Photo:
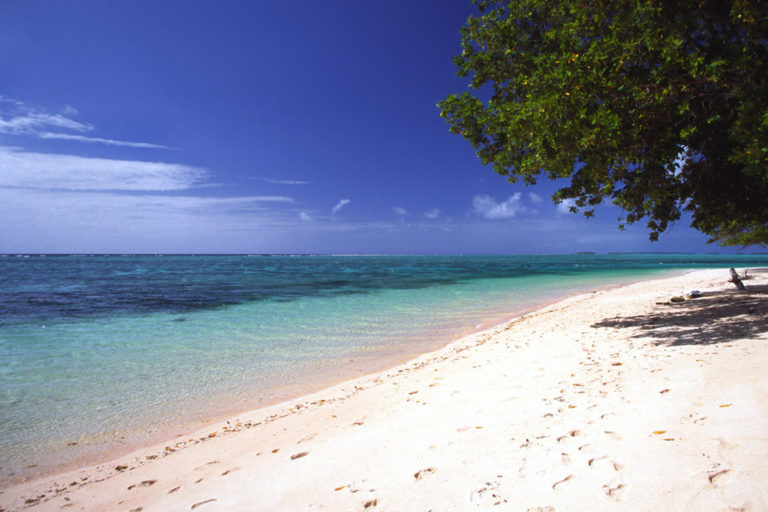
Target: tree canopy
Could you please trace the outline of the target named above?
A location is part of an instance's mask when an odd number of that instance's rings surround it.
[[[461,29],[462,51],[454,60],[461,76],[469,79],[473,91],[452,95],[438,104],[451,132],[460,134],[472,144],[481,160],[512,182],[520,180],[532,185],[541,177],[571,180],[552,196],[591,217],[596,206],[609,200],[622,209],[619,227],[644,219],[653,241],[686,211],[691,213],[692,226],[724,245],[768,244],[768,3],[764,0],[516,0],[508,2],[475,0],[481,12]]]

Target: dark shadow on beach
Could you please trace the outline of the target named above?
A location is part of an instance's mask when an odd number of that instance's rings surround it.
[[[593,328],[640,328],[640,332],[632,337],[641,338],[651,338],[655,344],[661,346],[708,345],[729,342],[740,339],[753,337],[768,331],[768,285],[751,285],[745,280],[747,291],[729,290],[718,292],[705,293],[701,296],[680,302],[658,302],[652,313],[646,315],[628,316],[618,316],[593,324]]]

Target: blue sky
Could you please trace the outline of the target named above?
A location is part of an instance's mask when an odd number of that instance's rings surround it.
[[[448,94],[466,89],[466,82],[456,76],[452,57],[459,52],[459,29],[476,8],[467,0],[316,1],[131,2],[6,0],[0,4],[0,252],[213,253],[557,253],[579,251],[718,251],[682,221],[653,245],[640,225],[622,233],[615,227],[619,211],[604,205],[593,220],[565,212],[550,202],[555,185],[543,182],[534,188],[509,183],[479,162],[468,142],[449,132],[435,104]]]

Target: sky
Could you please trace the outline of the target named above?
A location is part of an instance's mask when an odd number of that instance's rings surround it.
[[[509,183],[480,162],[467,141],[450,133],[435,104],[450,94],[467,90],[467,81],[458,77],[452,59],[460,50],[459,29],[476,10],[469,0],[120,1],[6,0],[0,3],[0,253],[289,253],[400,254],[547,253],[640,251],[726,252],[680,221],[656,243],[651,243],[642,225],[617,230],[618,209],[605,205],[589,220],[550,201],[557,184],[543,181],[534,187]]]

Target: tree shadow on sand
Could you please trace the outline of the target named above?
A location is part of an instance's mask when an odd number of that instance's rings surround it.
[[[654,344],[661,346],[706,345],[729,342],[740,339],[754,337],[768,332],[768,285],[749,285],[749,281],[745,281],[747,291],[731,290],[705,293],[700,297],[676,303],[670,302],[658,303],[652,313],[645,315],[623,316],[607,319],[592,325],[593,328],[639,328],[639,333],[632,338],[651,338]]]

